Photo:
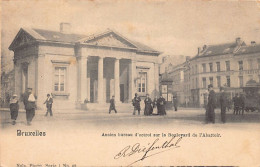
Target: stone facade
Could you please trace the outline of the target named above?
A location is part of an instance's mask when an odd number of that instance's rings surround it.
[[[117,32],[110,30],[100,34],[89,36],[71,34],[67,31],[59,32],[35,29],[27,29],[21,28],[9,48],[14,51],[15,91],[19,95],[23,93],[27,87],[32,87],[37,97],[38,107],[43,107],[42,103],[44,102],[47,93],[51,93],[54,98],[55,102],[54,108],[73,108],[78,107],[87,99],[90,103],[107,103],[113,94],[117,102],[130,102],[136,92],[143,97],[147,92],[153,97],[158,94],[159,88],[159,78],[158,57],[160,53],[142,44],[128,40]]]

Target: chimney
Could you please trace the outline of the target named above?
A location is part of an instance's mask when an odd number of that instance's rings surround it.
[[[204,45],[203,48],[202,52],[203,51],[205,51],[207,47],[207,45]]]
[[[236,44],[239,45],[241,44],[241,38],[239,37],[237,38],[236,39]]]
[[[60,32],[66,34],[72,33],[71,32],[71,27],[70,23],[67,23],[63,22],[61,23],[60,24]]]
[[[255,41],[251,41],[251,45],[254,46],[256,45],[256,42]]]

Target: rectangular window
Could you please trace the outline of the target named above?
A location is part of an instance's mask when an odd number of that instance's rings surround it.
[[[252,59],[249,59],[248,62],[248,69],[250,70],[254,69],[254,64]]]
[[[146,89],[147,83],[147,73],[145,72],[139,72],[139,76],[137,82],[138,88],[138,92],[143,93],[145,93],[147,88]]]
[[[216,62],[217,70],[217,72],[220,72],[220,62]]]
[[[227,84],[226,82],[228,88],[229,86],[230,88],[231,83],[230,82],[230,76],[226,76]]]
[[[203,62],[202,67],[203,73],[207,72],[206,71],[206,64],[204,63]]]
[[[213,85],[213,77],[209,77],[210,84]]]
[[[243,61],[238,61],[239,67],[239,71],[242,71],[243,69]]]
[[[213,72],[213,64],[211,63],[209,63],[209,66],[210,72]]]
[[[198,88],[198,78],[196,78],[196,87],[194,88]]]
[[[55,67],[54,78],[54,91],[59,92],[65,92],[66,84],[66,67]]]
[[[239,76],[239,83],[240,87],[243,87],[243,76]]]
[[[221,87],[221,77],[219,76],[217,76],[217,87]]]
[[[258,69],[260,69],[260,59],[258,59]]]
[[[195,74],[197,74],[198,70],[197,69],[197,65],[195,65]]]
[[[230,71],[230,61],[226,61],[226,71]]]
[[[206,79],[205,77],[202,78],[202,82],[203,86],[202,84],[203,88],[207,88]]]

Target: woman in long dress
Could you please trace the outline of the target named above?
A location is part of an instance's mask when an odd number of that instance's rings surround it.
[[[164,98],[161,96],[160,97],[157,101],[158,109],[158,114],[161,115],[166,115],[165,106],[166,102]]]
[[[157,103],[158,100],[157,95],[154,99],[153,104],[153,114],[159,115],[158,114],[158,101]]]
[[[152,109],[152,103],[153,103],[150,97],[149,98],[149,94],[147,94],[145,100],[144,99],[145,106],[144,115],[147,115],[145,116],[150,115],[152,114],[153,107]]]

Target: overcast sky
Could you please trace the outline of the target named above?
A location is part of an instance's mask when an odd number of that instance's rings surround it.
[[[198,47],[207,44],[216,44],[230,42],[234,41],[236,37],[240,37],[248,44],[253,40],[260,44],[260,1],[243,2],[231,1],[222,2],[210,1],[174,1],[166,0],[157,1],[153,0],[119,1],[76,0],[72,1],[68,0],[57,1],[39,0],[14,0],[10,1],[2,1],[2,47],[9,58],[4,57],[3,61],[10,63],[10,59],[13,53],[8,52],[8,47],[21,27],[38,28],[59,31],[59,22],[67,22],[71,23],[73,32],[87,35],[104,31],[108,28],[113,29],[125,36],[129,38],[143,43],[155,49],[170,55],[176,55],[195,56]]]

